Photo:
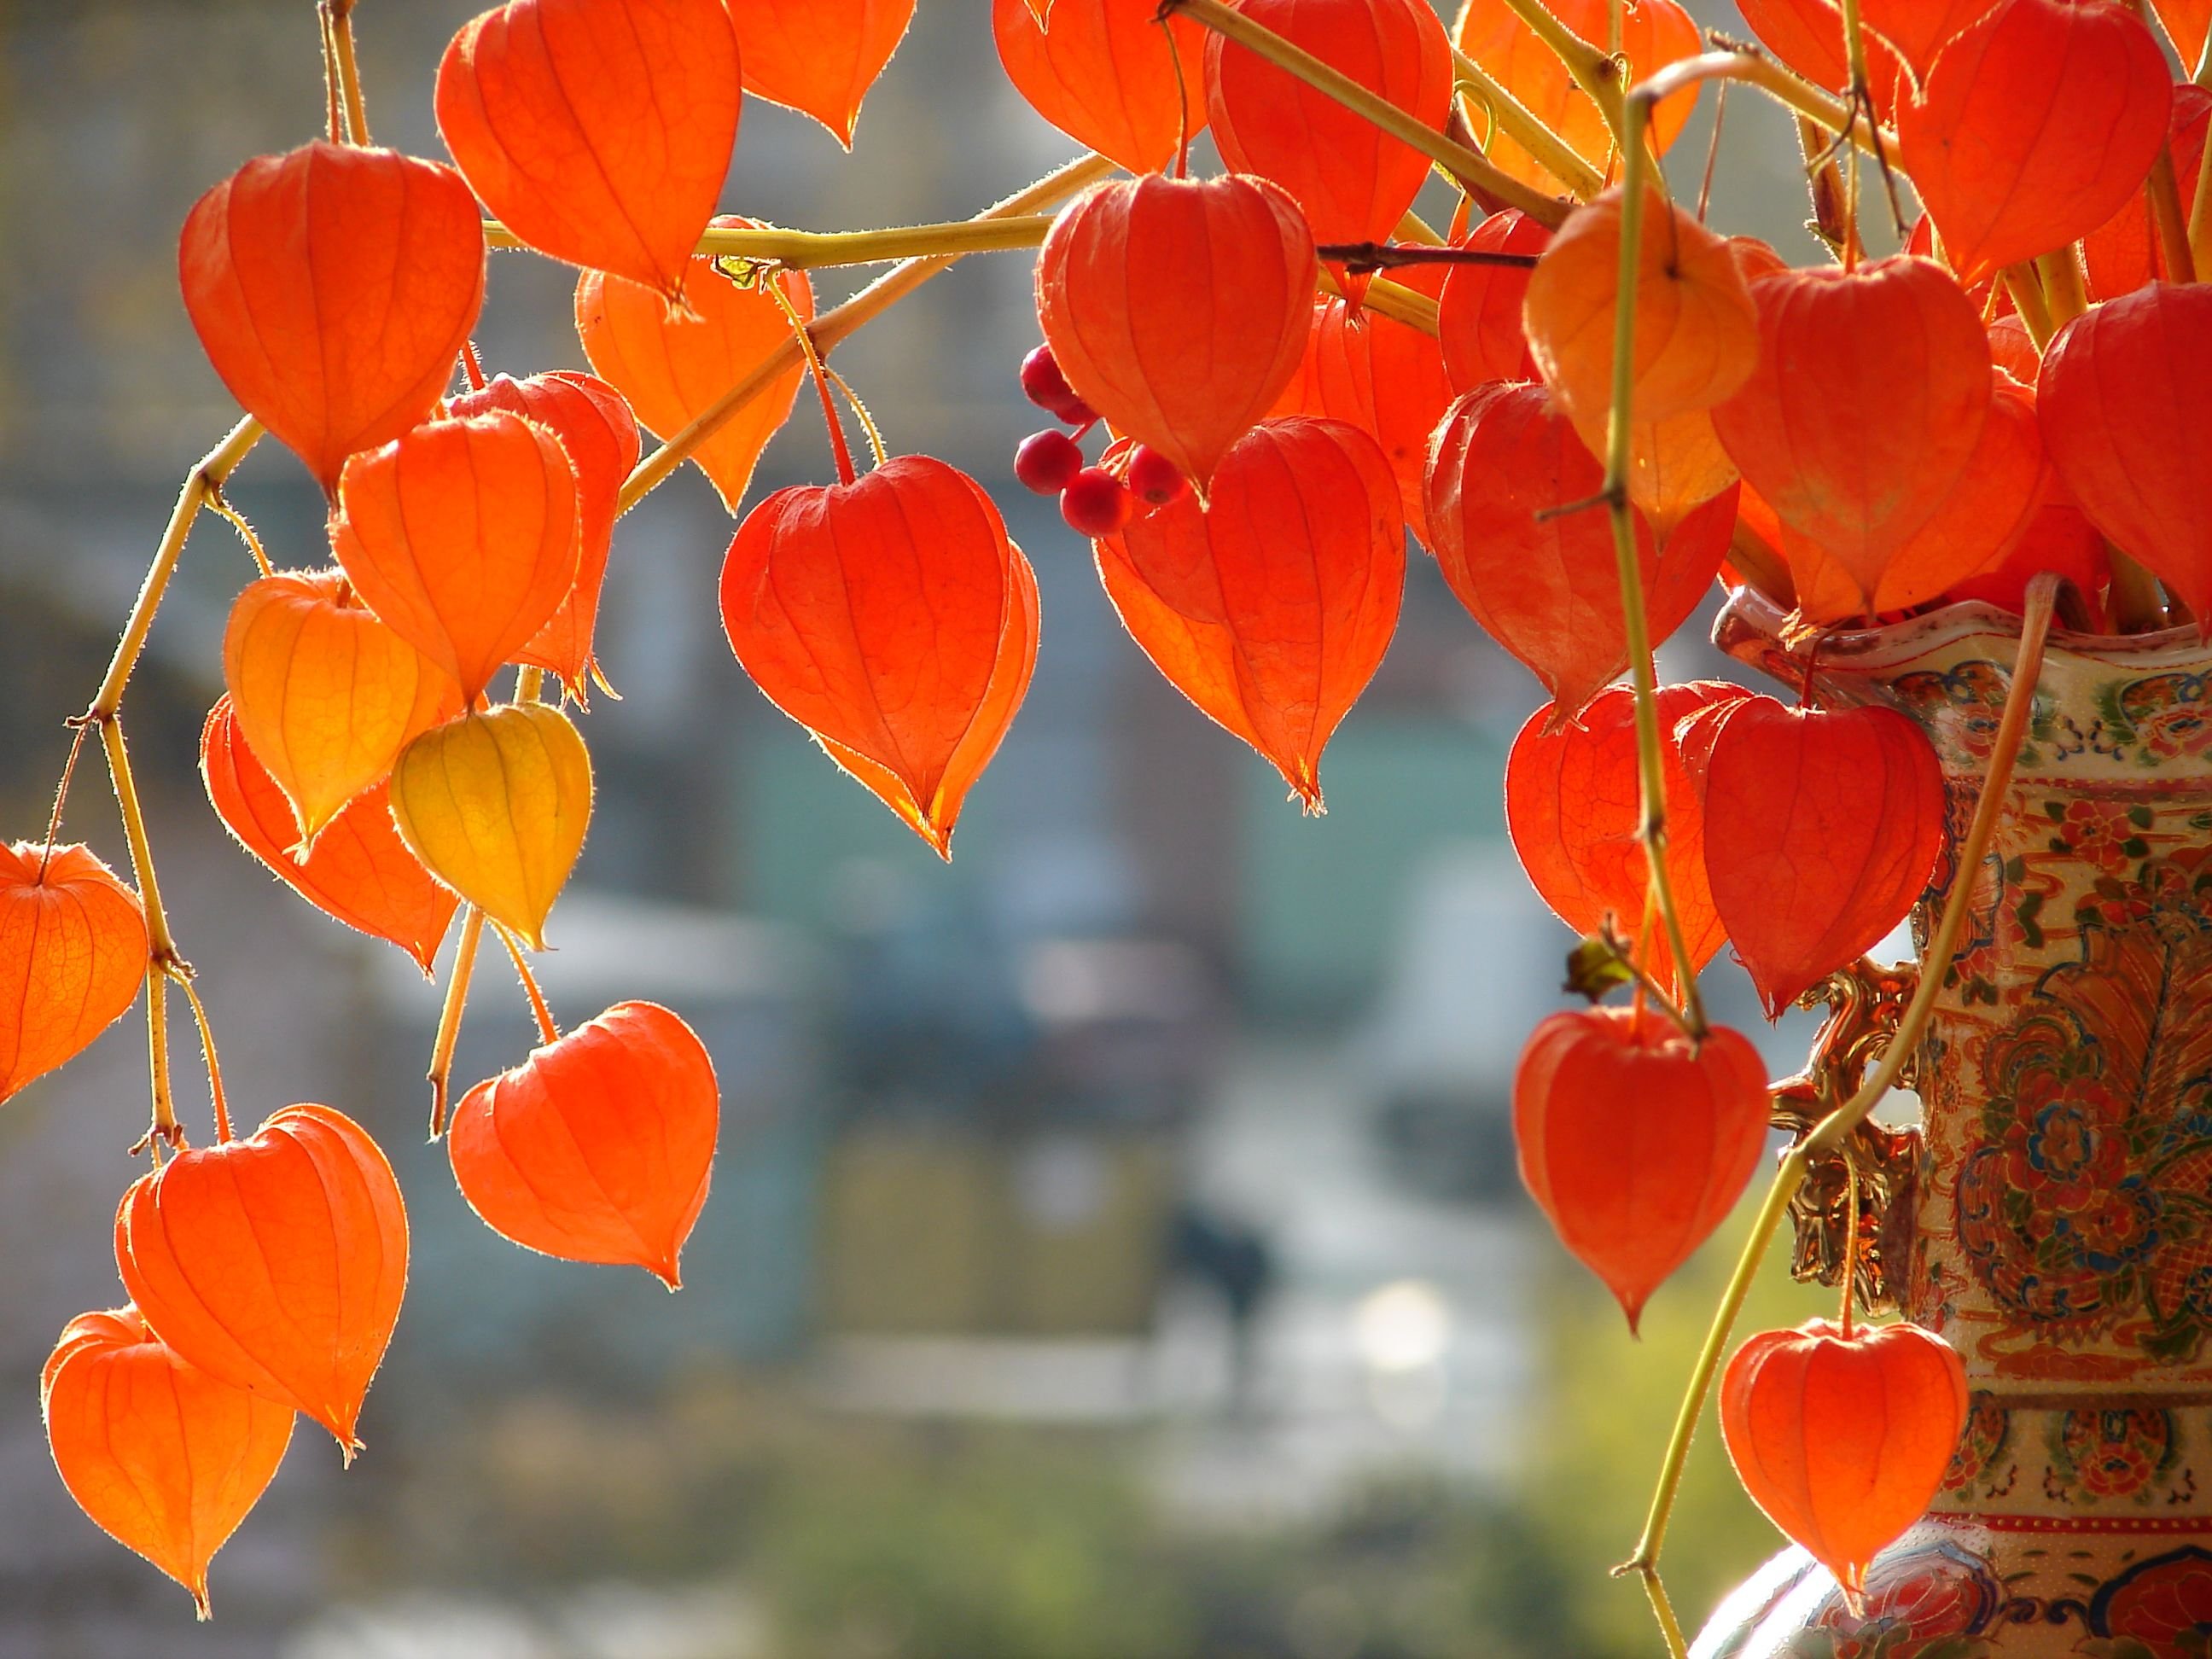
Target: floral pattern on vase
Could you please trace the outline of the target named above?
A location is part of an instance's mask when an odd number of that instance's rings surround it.
[[[1792,1552],[1733,1596],[1698,1639],[1694,1659],[2212,1659],[2212,1500],[2197,1472],[2212,1470],[2212,652],[2189,629],[2125,639],[2052,635],[2026,738],[1989,856],[1972,872],[1966,930],[1916,1064],[1925,1128],[1900,1301],[1906,1316],[1951,1340],[1966,1362],[1972,1398],[1967,1427],[1931,1515],[1875,1565],[1863,1617],[1852,1618],[1826,1573]],[[1885,702],[1916,718],[1935,743],[1950,791],[1948,848],[1914,921],[1922,944],[1959,872],[1954,851],[1973,812],[2010,680],[2020,620],[1974,604],[1946,608],[1889,628],[1824,636],[1810,684],[1826,706]],[[1723,648],[1796,689],[1808,665],[1781,643],[1783,617],[1755,596],[1735,595],[1716,630]]]

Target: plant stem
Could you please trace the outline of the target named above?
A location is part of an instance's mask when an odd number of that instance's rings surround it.
[[[1883,1098],[1917,1048],[1954,961],[1972,900],[1972,890],[1995,832],[2032,712],[2058,582],[2048,573],[2033,579],[2027,589],[2021,635],[2011,683],[1971,824],[1954,861],[1955,878],[1923,962],[1915,992],[1882,1054],[1857,1091],[1785,1155],[1765,1196],[1709,1328],[1663,1455],[1656,1490],[1634,1553],[1615,1573],[1635,1573],[1653,1580],[1694,1431],[1756,1270],[1814,1159],[1834,1152]]]
[[[767,228],[749,228],[711,227],[702,234],[694,251],[698,255],[757,259],[794,269],[813,269],[1034,247],[1042,242],[1054,221],[1050,214],[1025,215],[844,232],[812,232]],[[486,220],[483,228],[487,246],[498,250],[522,249],[527,246],[498,221]]]
[[[157,1141],[176,1150],[185,1144],[174,1107],[167,1029],[165,988],[173,969],[181,968],[161,896],[142,807],[131,767],[119,717],[111,711],[88,723],[99,724],[112,787],[124,823],[148,932],[147,990],[151,1094],[151,1122],[144,1145]]]
[[[1735,62],[1723,78],[1759,88],[1790,110],[1843,137],[1867,153],[1895,155],[1898,147],[1894,132],[1875,124],[1863,112],[1854,111],[1843,100],[1760,54],[1743,49],[1724,35],[1713,36],[1723,51],[1712,56],[1726,56]],[[1681,68],[1706,61],[1704,58],[1681,60],[1668,69]]]
[[[145,639],[199,509],[210,491],[217,491],[263,434],[264,428],[252,416],[245,416],[188,474],[101,684],[84,718],[99,722],[114,715],[144,644]]]
[[[1169,5],[1311,86],[1431,159],[1476,191],[1515,207],[1548,228],[1561,224],[1573,204],[1537,191],[1503,171],[1480,153],[1424,125],[1415,118],[1279,35],[1217,0],[1168,0]]]
[[[198,1030],[210,1083],[212,1112],[218,1143],[228,1142],[234,1137],[221,1068],[210,1021],[190,974],[172,964],[169,974],[187,998]]]
[[[441,1014],[427,1079],[433,1091],[428,1138],[434,1141],[444,1134],[447,1122],[452,1066],[485,920],[483,911],[471,905],[465,912]]]
[[[1576,151],[1479,63],[1455,46],[1452,52],[1456,77],[1462,87],[1488,114],[1493,130],[1515,141],[1578,199],[1587,201],[1605,188],[1602,173]]]
[[[2162,147],[2146,181],[2145,189],[2157,243],[2166,265],[2166,280],[2182,285],[2197,281],[2197,264],[2190,238],[2188,218],[2182,207],[2171,143]],[[2199,184],[2205,173],[2200,163]]]
[[[1863,31],[1861,21],[1859,0],[1841,0],[1841,15],[1849,76],[1848,106],[1853,112],[1871,107]],[[1846,155],[1845,216],[1844,267],[1847,273],[1855,269],[1862,247],[1859,228],[1861,173],[1859,151],[1851,146]]]
[[[357,64],[351,15],[356,0],[320,0],[320,9],[325,15],[338,70],[338,87],[349,142],[356,147],[367,147],[371,143]]]
[[[1620,65],[1612,55],[1575,33],[1540,0],[1505,0],[1506,7],[1561,61],[1577,86],[1592,100],[1610,131],[1619,142],[1626,130]]]
[[[1433,337],[1439,331],[1437,301],[1419,291],[1378,276],[1370,283],[1362,302],[1364,309]],[[1341,296],[1342,289],[1325,267],[1320,273],[1320,285],[1332,295]]]
[[[803,360],[796,338],[784,341],[738,382],[639,465],[625,482],[618,499],[618,511],[627,511],[677,468],[702,442]],[[845,302],[815,319],[809,330],[817,349],[826,356],[838,343],[962,257],[954,252],[909,258],[872,283]],[[1069,163],[976,216],[978,222],[1018,218],[1049,205],[1112,173],[1115,163],[1094,154]]]
[[[818,396],[840,483],[848,486],[855,483],[856,472],[822,358],[815,346],[807,324],[778,285],[771,283],[767,290],[789,325]],[[877,450],[880,465],[880,445]]]
[[[2019,264],[2005,267],[2001,276],[2017,312],[2039,354],[2047,348],[2055,331],[2050,310],[2034,264]]]
[[[2037,257],[2035,264],[2041,279],[2053,333],[2087,310],[2088,303],[2083,275],[2073,246],[2069,245]]]
[[[1653,98],[1640,86],[1628,101],[1621,199],[1620,270],[1614,317],[1613,376],[1607,433],[1604,498],[1607,505],[1616,555],[1626,641],[1634,688],[1640,791],[1639,837],[1646,853],[1650,887],[1674,968],[1684,1024],[1695,1042],[1707,1029],[1692,962],[1686,946],[1667,866],[1664,750],[1658,722],[1656,674],[1643,586],[1636,516],[1628,492],[1632,453],[1635,307],[1646,195],[1644,131]]]
[[[508,954],[526,996],[544,1044],[550,1045],[558,1041],[561,1034],[541,989],[518,941],[507,928],[494,922],[494,929]]]

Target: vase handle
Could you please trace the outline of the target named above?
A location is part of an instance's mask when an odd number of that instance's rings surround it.
[[[1855,1127],[1843,1152],[1814,1161],[1789,1208],[1796,1236],[1790,1268],[1793,1279],[1840,1287],[1846,1259],[1856,1260],[1859,1304],[1870,1314],[1895,1312],[1912,1236],[1912,1215],[1923,1138],[1919,1126],[1893,1127],[1868,1119]],[[1775,1085],[1772,1122],[1800,1139],[1834,1108],[1851,1096],[1893,1034],[1917,984],[1917,967],[1909,963],[1888,968],[1864,957],[1806,992],[1800,1006],[1826,1006],[1831,1012],[1816,1038],[1807,1070]],[[1856,1181],[1858,1237],[1856,1252],[1845,1249],[1853,1207],[1846,1180]],[[1900,1086],[1912,1086],[1914,1068],[1909,1064],[1899,1079]]]

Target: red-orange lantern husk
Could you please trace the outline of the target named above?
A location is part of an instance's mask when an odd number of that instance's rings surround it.
[[[1642,803],[1632,690],[1615,685],[1601,691],[1571,720],[1550,704],[1529,717],[1509,751],[1504,779],[1506,828],[1534,888],[1561,920],[1580,934],[1594,933],[1608,922],[1624,937],[1640,929],[1650,883],[1649,862],[1638,836]],[[1703,968],[1726,942],[1705,871],[1703,811],[1673,739],[1674,725],[1696,712],[1748,694],[1725,681],[1659,686],[1656,695],[1665,772],[1666,863],[1686,947],[1694,968]],[[1674,963],[1663,939],[1655,931],[1647,942],[1645,966],[1670,994],[1676,990]]]
[[[1431,168],[1426,156],[1245,47],[1218,33],[1208,35],[1205,54],[1205,104],[1217,146],[1230,169],[1273,179],[1298,201],[1318,244],[1388,240],[1413,202]],[[1235,0],[1235,10],[1313,55],[1430,129],[1441,131],[1450,115],[1453,81],[1449,40],[1428,0]],[[1333,263],[1330,269],[1355,304],[1371,280]]]
[[[1406,524],[1425,545],[1424,484],[1429,437],[1454,398],[1436,338],[1364,308],[1354,310],[1340,297],[1316,297],[1313,325],[1301,371],[1274,411],[1275,416],[1304,415],[1338,420],[1358,427],[1379,443],[1396,478]],[[1418,275],[1408,286],[1424,285]]]
[[[1126,627],[1155,665],[1201,710],[1273,763],[1308,811],[1321,810],[1320,760],[1330,737],[1376,671],[1395,630],[1402,597],[1405,561],[1403,520],[1388,459],[1371,437],[1341,421],[1296,417],[1263,422],[1224,457],[1206,507],[1187,495],[1093,544],[1102,580]]]
[[[1979,316],[1954,281],[1930,261],[1902,256],[1856,268],[1790,270],[1752,283],[1762,334],[1759,363],[1743,388],[1713,410],[1714,428],[1744,477],[1786,524],[1832,558],[1869,609],[1891,561],[1954,489],[1972,459],[1991,394],[1990,352]]]
[[[1686,744],[1686,758],[1703,805],[1707,880],[1723,925],[1773,1018],[1810,987],[1869,950],[1902,921],[1925,888],[1943,845],[1946,805],[1941,770],[1929,740],[1906,717],[1887,708],[1793,708],[1767,697],[1747,697],[1710,715],[1692,715],[1705,741]]]
[[[1540,1023],[1522,1051],[1514,1081],[1514,1127],[1522,1181],[1569,1251],[1600,1278],[1620,1302],[1633,1332],[1650,1295],[1713,1232],[1748,1185],[1765,1143],[1770,1112],[1765,1068],[1756,1050],[1740,1033],[1717,1026],[1695,1045],[1668,1019],[1649,1010],[1601,1007],[1559,1012]]]
[[[862,101],[896,50],[912,19],[916,0],[726,0],[738,33],[744,91],[808,115],[829,130],[848,150],[851,149]]]
[[[594,371],[621,392],[644,427],[666,441],[740,385],[793,343],[791,325],[768,286],[771,282],[803,321],[813,319],[816,304],[805,272],[784,270],[744,290],[714,268],[710,256],[695,257],[682,313],[672,313],[658,295],[634,283],[588,270],[580,278],[575,295],[575,322],[580,342]],[[766,387],[699,442],[690,458],[705,471],[732,515],[738,514],[762,451],[789,417],[805,372],[803,360],[793,350],[787,368],[769,377]],[[726,214],[713,220],[715,228],[752,228],[756,222]]]
[[[1850,81],[1841,12],[1833,0],[1742,0],[1739,9],[1751,31],[1770,52],[1799,74],[1832,92],[1842,93]],[[1899,94],[1902,68],[1896,52],[1869,22],[1863,34],[1869,92],[1880,119],[1888,121]],[[1968,14],[1959,21],[1966,21],[1979,12],[1983,0],[1961,0]],[[1902,95],[1909,99],[1913,88],[1909,78],[1902,82]],[[1863,23],[1874,7],[1862,7]]]
[[[2172,280],[2150,205],[2148,188],[2132,196],[2110,220],[2081,238],[2082,266],[2087,295],[2094,301],[2112,299],[2158,280]],[[2208,122],[2212,120],[2212,92],[2187,82],[2175,87],[2167,141],[2176,175],[2178,199],[2193,204],[2206,143]],[[2034,374],[2017,377],[2033,385]]]
[[[1268,180],[1234,175],[1203,180],[1147,177],[1095,186],[1059,216],[1042,246],[1035,273],[1037,308],[1044,337],[1069,386],[1118,432],[1159,451],[1203,489],[1223,454],[1273,406],[1303,362],[1316,270],[1313,239],[1293,198]]]
[[[1446,370],[1455,393],[1463,393],[1486,381],[1499,380],[1534,380],[1539,377],[1523,325],[1522,306],[1531,271],[1514,266],[1473,264],[1450,266],[1438,296],[1438,331]],[[1514,209],[1486,217],[1462,240],[1460,246],[1481,251],[1540,255],[1549,243],[1550,230]]]
[[[623,1002],[535,1051],[521,1066],[474,1087],[457,1107],[448,1133],[448,1149],[457,1183],[468,1203],[492,1230],[524,1248],[569,1261],[636,1265],[678,1289],[679,1253],[706,1200],[719,1124],[719,1096],[712,1059],[683,1019],[653,1003]]]
[[[1901,161],[1928,210],[1951,265],[1969,283],[2067,244],[2101,226],[2140,189],[2166,137],[2172,89],[2170,67],[2148,25],[2124,7],[2050,0],[2004,0],[1948,45],[1928,72],[1922,97],[1899,100],[1896,118]]]
[[[2027,586],[2035,575],[2047,570],[2059,574],[2076,590],[2093,633],[2111,631],[2106,597],[2111,577],[2108,544],[2054,476],[2047,473],[2045,491],[2026,528],[1986,566],[1951,586],[1946,599],[1988,602],[2015,614],[2024,614]]]
[[[428,421],[392,443],[349,461],[343,473],[331,530],[334,554],[361,598],[387,626],[459,684],[465,703],[472,703],[500,666],[521,653],[559,611],[578,580],[581,521],[577,471],[554,429],[501,409],[471,418]]]
[[[1013,86],[1039,114],[1062,131],[1136,173],[1163,171],[1176,159],[1188,125],[1193,137],[1206,125],[1201,98],[1205,30],[1188,19],[1174,16],[1164,27],[1173,55],[1164,46],[1157,6],[1136,0],[1054,0],[1047,17],[1028,0],[993,0],[993,27],[1000,62]]]
[[[2043,359],[2038,408],[2045,441],[2058,475],[2083,512],[2116,544],[2150,569],[2189,607],[2203,630],[2212,630],[2212,465],[2207,465],[2203,437],[2212,427],[2212,287],[2160,283],[2098,306],[2065,325]]]
[[[2026,534],[2043,501],[2048,468],[2040,436],[2033,394],[2000,370],[1992,370],[1992,396],[1972,454],[1956,483],[1931,515],[1889,558],[1873,596],[1871,610],[1877,614],[1909,610],[1932,600],[2003,556],[2013,543]],[[1808,623],[1837,622],[1864,614],[1869,607],[1855,581],[1825,551],[1783,524],[1779,544],[1790,568],[1800,617]]]
[[[148,969],[148,934],[140,901],[89,848],[74,843],[55,847],[26,842],[0,846],[0,1103],[82,1051],[132,1006]]]
[[[106,1532],[173,1577],[192,1595],[200,1619],[210,1616],[208,1572],[212,1558],[250,1511],[275,1474],[289,1444],[295,1415],[291,1408],[214,1377],[185,1362],[150,1333],[135,1307],[81,1315],[66,1327],[42,1371],[40,1394],[49,1446],[64,1483],[88,1516]]]
[[[298,1104],[279,1109],[252,1135],[182,1152],[131,1186],[118,1211],[115,1232],[117,1261],[126,1290],[154,1332],[184,1359],[214,1376],[302,1412],[332,1431],[349,1460],[358,1444],[354,1432],[360,1406],[396,1324],[407,1274],[408,1228],[399,1187],[380,1149],[356,1123],[325,1105]]]
[[[186,219],[179,247],[180,277],[185,307],[213,367],[237,401],[300,456],[326,491],[333,489],[347,455],[390,441],[427,416],[447,385],[483,303],[486,258],[478,208],[465,182],[453,168],[391,152],[316,142],[280,155],[255,158],[200,198]]]
[[[200,767],[208,797],[221,819],[244,847],[281,879],[331,916],[368,934],[389,940],[408,952],[428,975],[459,900],[433,878],[401,842],[391,817],[388,781],[380,782],[347,805],[324,828],[304,858],[295,853],[296,822],[286,797],[238,731],[228,694],[211,708],[201,737]]]
[[[436,79],[435,118],[451,154],[486,208],[523,242],[556,258],[633,279],[678,299],[692,250],[714,210],[738,131],[743,89],[737,33],[725,0],[513,0],[467,22],[446,49]]]
[[[1571,718],[1628,664],[1618,568],[1610,523],[1602,510],[1555,511],[1595,497],[1602,485],[1602,470],[1540,386],[1494,382],[1455,403],[1433,440],[1426,491],[1427,519],[1438,564],[1455,594],[1488,633],[1542,680],[1565,718]],[[1662,642],[1688,617],[1712,583],[1727,550],[1735,516],[1732,488],[1687,514],[1660,552],[1641,514],[1637,518],[1640,564],[1651,641]]]
[[[1828,1320],[1814,1320],[1796,1330],[1773,1330],[1751,1337],[1731,1358],[1721,1380],[1717,1411],[1729,1453],[1746,1491],[1775,1525],[1826,1566],[1856,1605],[1869,1562],[1921,1517],[1940,1488],[1967,1418],[1968,1390],[1961,1358],[1942,1339],[1910,1322],[1860,1328],[1847,1335]]]
[[[558,371],[518,380],[499,374],[483,388],[452,400],[448,412],[462,419],[501,409],[534,421],[556,433],[576,473],[579,511],[578,566],[573,586],[551,619],[516,653],[518,660],[553,671],[574,696],[583,696],[592,663],[594,631],[621,487],[639,460],[641,444],[637,422],[623,394],[605,381],[586,374]]]
[[[848,483],[787,488],[768,497],[741,524],[723,565],[720,598],[726,631],[740,663],[771,702],[818,737],[833,758],[877,793],[944,857],[966,794],[994,755],[1025,692],[1036,659],[1037,619],[1036,579],[987,494],[966,475],[928,456],[899,456]]]

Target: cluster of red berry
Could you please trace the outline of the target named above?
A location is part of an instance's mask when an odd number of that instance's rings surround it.
[[[1066,382],[1048,345],[1040,345],[1024,358],[1019,380],[1026,398],[1074,431],[1050,428],[1030,434],[1017,448],[1012,468],[1018,481],[1037,495],[1059,495],[1063,517],[1072,528],[1088,538],[1112,535],[1127,526],[1140,500],[1148,507],[1164,506],[1178,499],[1188,487],[1182,475],[1165,456],[1145,445],[1115,446],[1097,466],[1087,465],[1080,441],[1099,421],[1099,416]]]

